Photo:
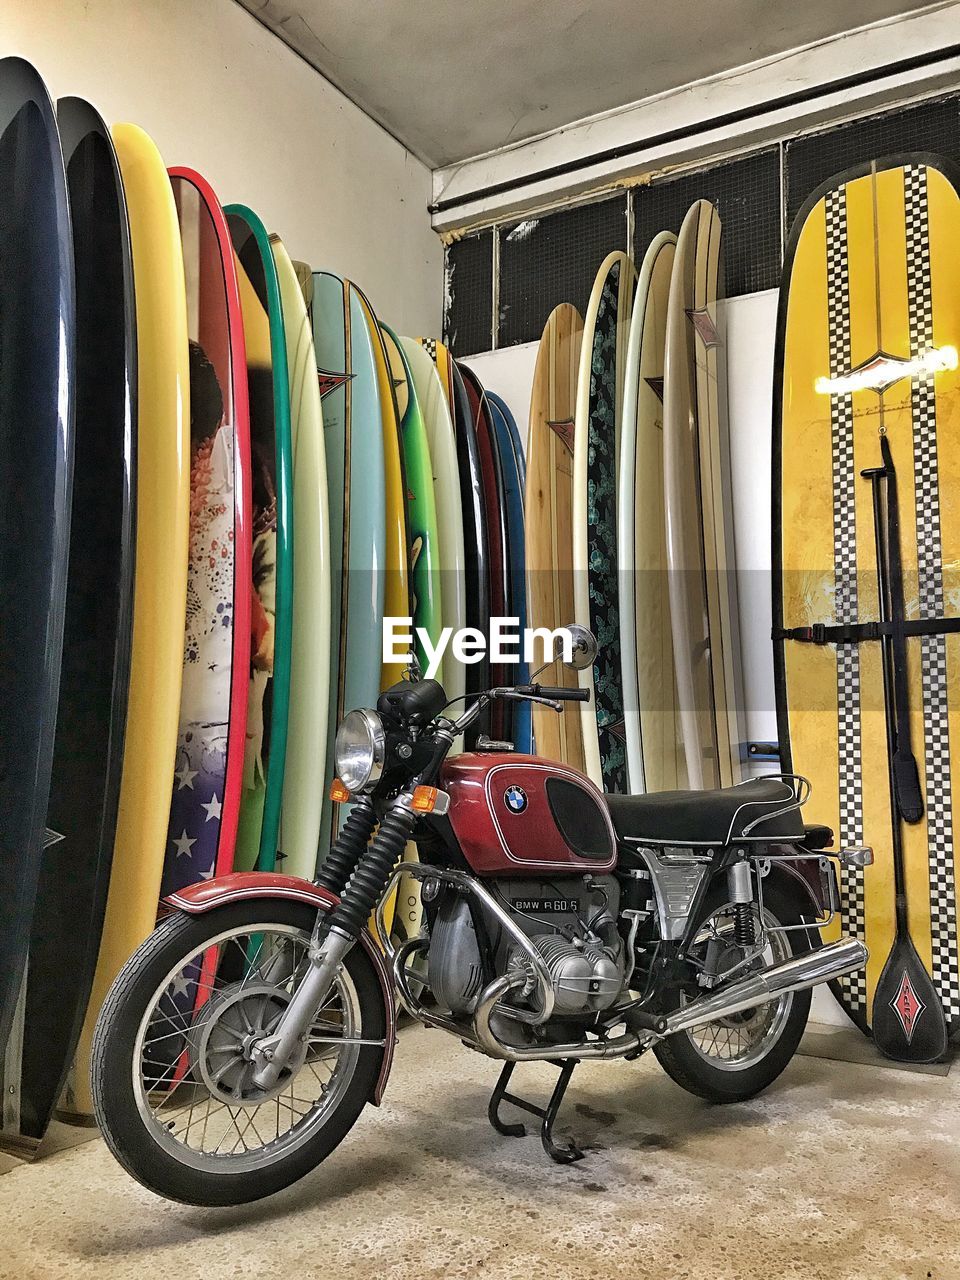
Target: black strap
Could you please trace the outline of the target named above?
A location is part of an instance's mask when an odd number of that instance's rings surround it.
[[[893,759],[898,805],[904,820],[909,823],[920,822],[924,810],[917,763],[911,747],[910,728],[909,678],[904,624],[905,614],[897,479],[888,439],[882,434],[880,440],[882,460],[887,474],[887,544],[886,548],[889,574],[891,641],[893,653],[896,714],[896,751]]]
[[[775,640],[789,640],[819,644],[838,644],[877,640],[894,633],[894,623],[868,622],[841,624],[816,623],[809,626],[774,629],[771,636]],[[924,619],[904,620],[899,629],[903,637],[926,636],[960,632],[960,617],[934,617]]]

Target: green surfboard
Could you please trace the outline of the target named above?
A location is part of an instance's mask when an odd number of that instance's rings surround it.
[[[253,487],[253,563],[255,588],[250,690],[243,790],[234,869],[272,871],[276,863],[282,802],[288,723],[293,625],[293,459],[287,357],[279,284],[268,233],[260,219],[246,206],[235,204],[225,207],[237,261],[248,370]]]
[[[387,326],[381,325],[394,384],[401,429],[405,476],[408,493],[409,530],[411,541],[411,604],[414,628],[424,629],[435,646],[442,629],[439,531],[428,437],[407,356],[394,332]],[[422,669],[426,673],[428,659],[418,639],[415,650]],[[443,683],[442,668],[434,677]]]

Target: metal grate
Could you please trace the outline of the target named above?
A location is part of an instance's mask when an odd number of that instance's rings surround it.
[[[455,356],[461,357],[489,350],[493,345],[493,231],[488,228],[478,233],[466,236],[449,244],[445,250],[444,301],[444,340]]]
[[[774,147],[673,178],[667,178],[634,188],[634,256],[638,267],[651,240],[662,230],[678,232],[687,210],[696,199],[707,199],[718,206],[723,228],[727,297],[778,287],[781,264],[780,160],[778,148]]]
[[[627,196],[622,193],[612,198],[506,224],[500,229],[498,347],[539,340],[550,312],[561,301],[571,302],[582,312],[586,307],[599,265],[610,251],[627,249]]]
[[[916,105],[869,116],[735,158],[696,171],[660,178],[632,189],[635,261],[639,264],[652,237],[663,228],[677,231],[691,202],[702,197],[717,204],[724,227],[727,295],[734,296],[779,286],[783,228],[788,229],[808,195],[827,179],[862,162],[900,152],[933,152],[960,163],[960,96],[954,94]],[[626,246],[626,196],[620,195],[504,225],[500,229],[497,346],[538,340],[548,314],[559,302],[570,301],[583,310],[599,264],[608,251]],[[456,354],[465,356],[493,347],[493,231],[489,228],[451,244],[446,253],[445,331]]]
[[[932,152],[960,162],[960,98],[953,96],[860,119],[813,134],[806,134],[785,144],[785,226],[788,231],[807,197],[823,183],[846,170],[868,161],[903,152]]]

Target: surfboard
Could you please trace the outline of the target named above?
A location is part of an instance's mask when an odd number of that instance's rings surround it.
[[[395,391],[402,436],[404,467],[408,498],[409,530],[411,541],[411,604],[414,627],[425,630],[433,646],[437,643],[443,626],[440,533],[433,476],[434,472],[427,430],[408,358],[398,338],[388,326],[381,325]],[[422,670],[426,672],[428,660],[424,645],[417,639],[416,652]],[[445,667],[441,664],[435,676],[443,684]]]
[[[290,700],[279,848],[282,855],[279,866],[286,873],[313,879],[326,791],[317,766],[325,757],[328,732],[331,627],[330,610],[330,549],[326,466],[321,400],[311,326],[299,280],[281,238],[275,234],[269,237],[278,278],[287,354],[291,419],[295,543]]]
[[[462,376],[446,346],[436,339],[420,338],[420,342],[433,360],[447,392],[454,427],[464,539],[464,606],[467,625],[486,635],[489,627],[489,556],[480,455],[472,412]],[[489,687],[489,665],[485,652],[480,662],[467,665],[464,674],[465,692],[471,696]],[[472,746],[480,732],[486,732],[489,727],[489,716],[485,711],[465,736],[466,745]]]
[[[59,687],[69,546],[75,376],[74,350],[75,318],[73,254],[64,168],[52,103],[36,70],[22,59],[0,60],[0,349],[4,354],[0,396],[0,580],[5,605],[0,655],[0,876],[0,1055],[7,1046],[19,1061],[19,1043],[6,1045],[15,1021],[31,936],[31,922],[45,847],[61,834],[46,833]],[[5,1086],[3,1115],[12,1103]]]
[[[689,786],[694,788],[732,785],[742,777],[743,703],[732,512],[723,325],[717,301],[722,298],[721,225],[714,205],[698,200],[686,215],[678,239],[668,302],[664,376],[664,475],[670,598],[677,693]]]
[[[523,505],[525,469],[522,450],[515,424],[511,428],[512,416],[504,401],[493,393],[487,391],[487,400],[497,442],[504,487],[504,499],[507,525],[508,577],[507,616],[518,619],[520,642],[518,648],[518,661],[508,667],[508,682],[525,684],[529,679],[529,666],[523,659],[523,639],[527,623],[524,512]],[[528,754],[533,750],[531,705],[525,701],[514,705],[512,737],[517,751]]]
[[[570,303],[561,303],[548,317],[538,349],[531,396],[524,504],[528,618],[530,627],[553,630],[575,620],[572,524],[573,444],[577,377],[583,331],[582,317]],[[560,715],[544,707],[532,707],[533,736],[537,754],[582,770],[585,766],[580,708],[571,702]],[[557,661],[543,675],[559,687],[578,688],[578,675]]]
[[[190,541],[178,741],[161,895],[233,869],[241,799],[249,680],[252,565],[250,497],[250,434],[245,345],[235,260],[227,221],[211,186],[195,171],[174,168],[169,171],[179,221],[187,300],[190,383]]]
[[[246,352],[251,439],[253,583],[250,678],[242,796],[235,859],[237,869],[273,870],[277,858],[288,730],[293,631],[293,568],[294,500],[289,378],[280,289],[267,231],[260,219],[248,207],[234,203],[225,209],[236,260]]]
[[[841,868],[841,909],[828,935],[857,934],[871,950],[867,969],[838,983],[837,996],[854,1022],[865,1031],[873,1024],[875,987],[895,936],[894,896],[880,644],[856,630],[879,619],[871,487],[859,471],[880,465],[879,431],[884,430],[897,468],[907,625],[929,618],[932,634],[907,636],[911,741],[919,766],[925,812],[918,824],[902,824],[911,938],[940,995],[950,1032],[960,1028],[960,963],[958,959],[953,794],[960,734],[960,634],[939,632],[936,620],[957,617],[955,565],[960,561],[960,455],[954,442],[960,415],[960,264],[955,253],[960,226],[960,174],[948,162],[926,155],[889,158],[842,173],[810,196],[790,235],[779,306],[774,389],[773,482],[774,648],[778,719],[783,766],[806,775],[814,785],[808,812],[833,828],[840,846],[873,845],[876,863],[864,871]],[[851,641],[815,643],[781,636],[783,628],[850,627]],[[908,992],[901,992],[900,1016],[913,1017]]]
[[[686,771],[676,698],[668,579],[663,477],[663,392],[667,305],[677,237],[665,231],[652,240],[640,267],[628,343],[618,487],[617,539],[620,580],[620,630],[628,785],[631,793],[655,792],[685,787]]]
[[[590,691],[590,701],[580,705],[586,773],[607,792],[625,793],[627,781],[618,595],[617,534],[617,457],[626,367],[626,352],[636,274],[632,261],[622,252],[611,253],[600,266],[586,310],[578,373],[574,439],[573,505],[573,549],[576,620],[590,627],[600,644],[595,663],[579,673],[580,687]]]
[[[384,455],[386,554],[384,573],[384,617],[410,617],[410,540],[400,420],[391,370],[382,332],[373,310],[365,296],[358,291],[372,340],[380,399]],[[381,689],[386,689],[403,678],[408,662],[402,661],[381,664]]]
[[[500,412],[508,430],[517,461],[521,488],[525,488],[526,478],[526,460],[524,446],[516,420],[512,410],[505,400],[498,394],[488,390],[487,395],[488,399]]]
[[[455,432],[446,391],[433,360],[416,339],[400,338],[400,342],[411,373],[426,433],[431,462],[438,529],[442,612],[442,624],[457,633],[467,626],[466,604],[464,523]],[[466,665],[459,662],[448,647],[443,666],[445,691],[450,699],[461,699],[466,691]]]
[[[336,729],[346,710],[375,706],[381,681],[386,509],[383,428],[374,345],[361,295],[351,283],[327,272],[313,275],[312,325],[319,383],[322,396],[331,542],[331,701],[328,729],[326,787],[334,772],[333,758]],[[327,802],[321,826],[320,857],[324,856],[338,828],[339,813]]]
[[[478,447],[482,482],[484,521],[487,530],[488,566],[487,631],[490,618],[506,616],[508,593],[508,534],[499,451],[484,388],[472,370],[460,361],[456,363],[466,392]],[[496,700],[489,709],[489,730],[495,739],[511,740],[513,721],[513,704]],[[489,662],[487,677],[490,687],[504,686],[510,678],[505,665]]]
[[[70,97],[57,102],[57,121],[66,169],[75,265],[77,340],[72,508],[62,663],[47,828],[63,837],[45,848],[34,906],[19,1053],[10,1053],[3,1076],[2,1141],[33,1144],[42,1138],[61,1092],[79,1034],[97,958],[112,857],[123,750],[132,618],[134,533],[136,361],[132,265],[125,200],[109,131],[90,104]],[[64,945],[70,945],[70,964],[64,965]]]
[[[176,206],[166,169],[154,142],[136,125],[120,124],[111,130],[127,202],[133,258],[137,345],[137,512],[132,651],[120,798],[110,884],[96,972],[70,1084],[69,1108],[90,1115],[89,1056],[94,1023],[110,985],[126,960],[154,928],[162,876],[176,757],[182,675],[189,533],[190,396],[187,310],[183,258]]]

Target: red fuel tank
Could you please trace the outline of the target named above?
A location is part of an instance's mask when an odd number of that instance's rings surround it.
[[[466,859],[477,874],[495,876],[526,874],[533,872],[608,873],[616,862],[616,841],[607,806],[599,789],[578,771],[528,755],[474,753],[453,757],[442,766],[441,785],[451,798],[449,817],[455,834]]]

